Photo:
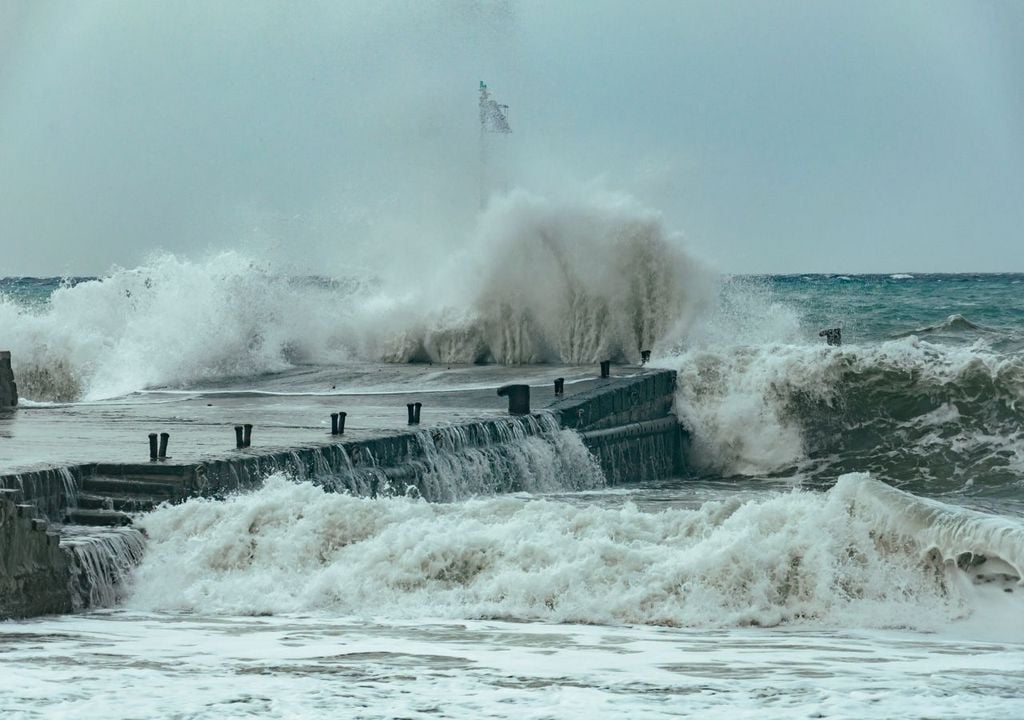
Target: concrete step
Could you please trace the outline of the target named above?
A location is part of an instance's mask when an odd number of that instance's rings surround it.
[[[132,523],[131,517],[126,513],[115,510],[81,509],[73,509],[68,511],[65,521],[67,523],[79,525],[108,526],[117,526],[128,525]]]
[[[184,482],[195,474],[195,467],[191,465],[170,465],[157,462],[152,463],[118,464],[99,463],[95,467],[96,475],[116,478],[133,479],[158,482]]]
[[[141,481],[97,476],[84,479],[82,483],[82,491],[86,493],[146,496],[156,496],[165,499],[180,497],[183,493],[183,488],[180,484],[160,482]]]
[[[77,507],[83,509],[110,509],[128,512],[147,512],[151,510],[157,505],[169,499],[165,496],[135,495],[105,494],[83,493],[77,497]]]

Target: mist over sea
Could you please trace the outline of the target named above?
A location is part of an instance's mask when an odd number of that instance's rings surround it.
[[[678,371],[676,415],[689,435],[687,474],[654,484],[607,487],[569,430],[530,450],[546,478],[546,492],[460,496],[448,503],[328,494],[314,484],[274,474],[260,490],[221,501],[193,500],[137,518],[148,535],[147,553],[121,606],[88,614],[0,625],[0,708],[6,717],[403,717],[670,717],[1015,717],[1023,714],[1024,572],[1024,274],[722,275],[693,257],[657,214],[622,199],[566,203],[515,191],[491,204],[468,241],[417,284],[396,282],[385,274],[300,275],[237,250],[192,259],[165,253],[96,278],[0,278],[0,344],[11,350],[22,395],[35,412],[60,403],[145,400],[152,390],[261,390],[356,376],[366,363],[556,364],[635,363],[649,347],[654,365]],[[840,327],[843,344],[830,347],[819,331]]]

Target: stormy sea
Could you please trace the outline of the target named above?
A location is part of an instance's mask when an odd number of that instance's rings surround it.
[[[135,517],[147,536],[144,558],[115,604],[80,614],[0,623],[0,713],[4,718],[485,717],[575,718],[756,717],[1016,718],[1024,716],[1024,325],[1024,274],[915,274],[728,276],[687,255],[654,214],[618,207],[561,207],[520,194],[491,209],[466,252],[440,263],[430,283],[400,286],[367,274],[324,276],[288,272],[234,250],[194,260],[167,254],[99,277],[0,278],[0,346],[12,352],[25,412],[181,391],[299,389],[328,377],[340,388],[372,388],[366,362],[464,367],[638,363],[641,348],[652,349],[652,365],[679,372],[674,412],[688,436],[683,475],[649,484],[608,485],[570,430],[535,448],[533,492],[451,492],[451,502],[329,493],[311,480],[271,474],[260,489],[219,501],[194,499]],[[390,374],[388,391],[419,380]]]

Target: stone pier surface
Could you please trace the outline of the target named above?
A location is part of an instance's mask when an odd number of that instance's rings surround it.
[[[82,526],[95,526],[98,536],[130,523],[133,514],[194,496],[221,497],[230,492],[257,486],[272,471],[320,482],[325,488],[369,495],[414,493],[429,500],[449,500],[431,481],[438,455],[476,452],[493,464],[510,466],[505,449],[521,439],[561,428],[577,431],[611,484],[667,477],[682,471],[685,436],[672,413],[676,373],[637,367],[613,367],[610,378],[601,378],[597,367],[467,367],[442,370],[421,366],[368,366],[357,372],[346,369],[348,381],[340,388],[318,368],[300,382],[295,373],[276,381],[263,379],[259,390],[241,388],[149,392],[112,401],[58,405],[23,404],[17,413],[0,413],[0,488],[7,488],[3,517],[22,520],[0,526],[0,555],[8,558],[0,567],[0,617],[66,611],[87,605],[66,580],[75,570],[70,546],[84,543]],[[533,415],[512,415],[497,389],[513,384],[530,386]],[[167,460],[149,461],[149,433],[170,433]],[[253,424],[251,446],[237,449],[234,427]],[[422,402],[421,424],[408,426],[406,404]],[[331,435],[331,413],[347,412],[344,434]],[[566,377],[564,396],[555,396],[551,384],[555,377]],[[516,478],[507,478],[504,489],[519,490]]]

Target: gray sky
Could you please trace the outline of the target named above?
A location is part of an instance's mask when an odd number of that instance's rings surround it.
[[[93,0],[0,0],[0,274],[96,274],[115,264],[132,267],[156,249],[195,256],[219,248],[244,248],[308,269],[339,273],[395,256],[425,260],[471,229],[478,203],[477,82],[485,79],[498,100],[509,104],[512,129],[499,156],[510,183],[555,196],[595,185],[627,193],[664,214],[666,227],[683,232],[692,248],[728,272],[1024,271],[1024,2],[1009,1],[773,2],[589,1],[312,2]]]

